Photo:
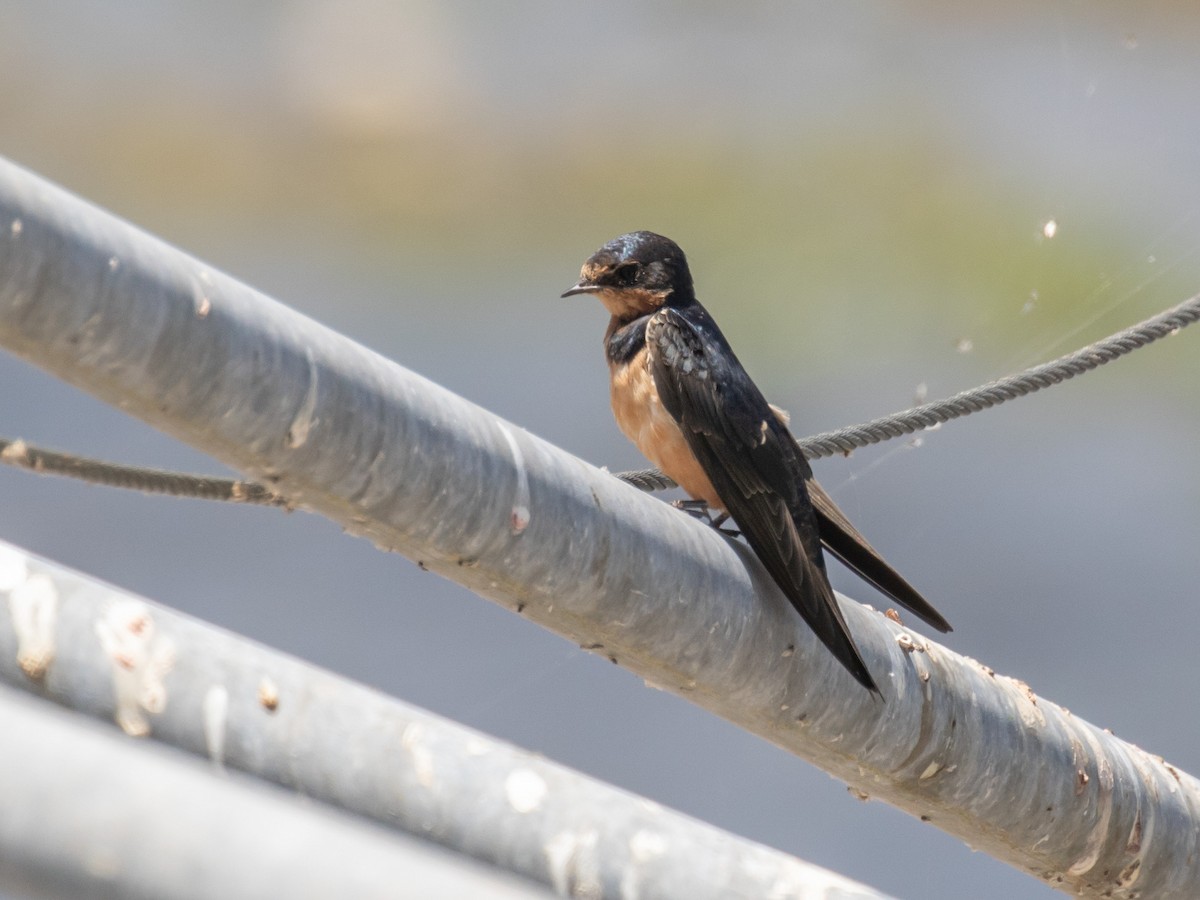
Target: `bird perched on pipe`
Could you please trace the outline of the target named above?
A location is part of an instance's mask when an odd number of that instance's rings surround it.
[[[620,429],[643,453],[698,503],[719,513],[716,525],[730,515],[769,574],[816,635],[859,683],[878,695],[880,691],[849,631],[829,582],[822,550],[822,544],[863,579],[941,632],[950,631],[949,623],[875,551],[815,481],[810,466],[789,431],[786,415],[768,402],[742,366],[712,317],[696,298],[685,254],[672,240],[652,232],[638,231],[614,238],[585,261],[579,282],[562,295],[593,294],[612,315],[603,340],[611,377],[611,406]]]

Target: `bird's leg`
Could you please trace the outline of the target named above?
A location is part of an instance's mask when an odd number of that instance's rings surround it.
[[[675,500],[671,505],[703,521],[721,533],[735,538],[740,536],[740,531],[721,527],[729,518],[728,512],[723,512],[713,518],[711,510],[706,501],[697,499]]]
[[[740,531],[730,528],[722,528],[721,525],[729,519],[729,512],[723,512],[714,519],[710,519],[710,524],[721,533],[735,538],[741,535]]]
[[[695,518],[700,519],[708,524],[712,524],[712,520],[707,502],[701,499],[692,499],[682,500],[674,500],[672,504],[675,508],[683,511]]]

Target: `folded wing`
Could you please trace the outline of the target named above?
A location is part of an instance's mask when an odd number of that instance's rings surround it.
[[[828,580],[821,552],[818,520],[809,501],[806,486],[812,472],[793,439],[735,357],[715,323],[699,305],[662,309],[649,320],[646,333],[652,373],[662,404],[679,425],[693,453],[756,555],[788,599],[825,645],[858,681],[874,692],[879,692],[850,634]]]

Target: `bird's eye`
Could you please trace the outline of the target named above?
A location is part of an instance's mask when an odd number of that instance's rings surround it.
[[[617,267],[614,273],[614,277],[617,283],[622,286],[630,286],[636,283],[638,275],[640,271],[640,265],[635,262],[630,262]]]

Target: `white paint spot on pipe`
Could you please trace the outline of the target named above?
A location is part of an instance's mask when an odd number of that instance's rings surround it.
[[[491,745],[487,742],[479,738],[471,736],[467,739],[465,749],[466,754],[473,757],[480,757],[488,754],[491,749]]]
[[[596,849],[598,842],[598,834],[593,828],[582,831],[562,831],[549,840],[544,849],[553,885],[557,894],[577,898],[599,898],[601,894],[601,881]]]
[[[223,769],[229,698],[228,689],[221,685],[212,685],[205,694],[203,702],[203,725],[206,747],[209,756],[218,769]]]
[[[288,430],[286,438],[287,446],[292,449],[298,448],[306,443],[312,430],[318,422],[315,416],[318,396],[318,371],[311,351],[306,350],[306,355],[308,366],[308,388],[305,396]]]
[[[638,862],[645,862],[665,855],[668,848],[668,843],[665,837],[660,833],[646,829],[640,829],[630,838],[630,852],[634,860]]]
[[[624,867],[619,889],[620,900],[641,900],[642,875],[647,865],[666,853],[668,845],[666,838],[657,832],[646,829],[639,829],[629,839],[630,863]]]
[[[10,232],[13,237],[17,237],[21,235],[23,231],[23,221],[19,218],[14,218],[11,223],[10,228]]]
[[[422,742],[424,730],[420,723],[413,722],[406,726],[402,734],[400,742],[403,749],[407,751],[412,760],[413,771],[418,784],[427,789],[432,789],[436,783],[436,777],[433,754]]]
[[[47,575],[33,573],[9,590],[9,607],[18,644],[17,661],[23,672],[31,679],[42,679],[55,656],[55,629],[57,618],[58,593],[55,584]]]
[[[504,423],[497,423],[500,430],[508,444],[513,458],[517,476],[517,486],[513,500],[510,521],[510,529],[514,535],[520,535],[528,525],[530,520],[530,492],[528,478],[523,454],[515,436]]]
[[[202,271],[198,276],[193,276],[190,283],[194,315],[198,319],[204,319],[211,313],[212,303],[206,285],[211,286],[211,279],[206,271]]]
[[[536,810],[541,804],[548,790],[545,780],[537,773],[529,769],[518,769],[509,774],[505,782],[505,788],[506,796],[510,805],[516,812],[524,814]]]
[[[167,691],[164,679],[174,665],[175,657],[174,645],[167,637],[157,635],[150,607],[141,601],[121,600],[111,605],[96,624],[95,629],[103,650],[111,663],[116,704],[115,718],[119,727],[132,736],[144,736],[149,733],[150,725],[145,713],[156,714],[162,712],[167,702]]]

